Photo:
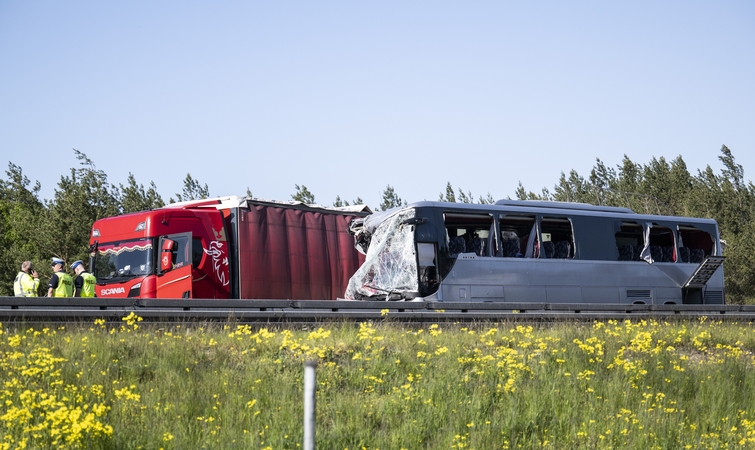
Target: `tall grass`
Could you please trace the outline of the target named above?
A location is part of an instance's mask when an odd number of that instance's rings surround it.
[[[0,345],[0,448],[185,449],[249,448],[294,449],[301,446],[303,430],[303,361],[317,359],[317,445],[327,449],[508,448],[755,448],[755,331],[751,325],[707,321],[660,323],[653,321],[539,325],[505,324],[470,326],[448,323],[418,327],[391,323],[331,324],[318,329],[294,330],[232,324],[159,326],[142,323],[132,314],[120,324],[76,324],[55,328],[4,324]]]

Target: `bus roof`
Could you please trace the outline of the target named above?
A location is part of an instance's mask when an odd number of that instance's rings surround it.
[[[718,224],[714,219],[706,218],[695,218],[679,216],[673,216],[638,214],[627,208],[599,206],[584,204],[561,202],[517,201],[511,200],[502,200],[492,204],[473,204],[429,201],[421,201],[408,204],[406,208],[418,208],[425,207],[461,210],[469,212],[475,211],[484,212],[510,212],[554,215],[554,214],[575,216],[610,217],[623,220],[648,221],[668,221],[705,224]]]
[[[503,199],[495,202],[496,205],[509,206],[521,206],[539,208],[568,209],[571,210],[598,211],[621,213],[635,214],[635,212],[629,208],[623,207],[616,207],[573,202],[546,201],[530,200],[517,200]]]

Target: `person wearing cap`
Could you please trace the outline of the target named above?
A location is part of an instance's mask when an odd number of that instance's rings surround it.
[[[38,274],[30,261],[24,261],[21,266],[21,270],[14,281],[14,295],[17,297],[37,297],[39,285],[40,283]]]
[[[95,291],[96,279],[94,275],[85,271],[83,261],[79,260],[70,265],[76,276],[73,283],[74,289],[74,297],[95,297]]]
[[[67,274],[64,269],[65,263],[62,259],[54,257],[52,259],[53,274],[48,285],[48,290],[47,297],[72,297],[73,293],[73,281],[70,275]]]

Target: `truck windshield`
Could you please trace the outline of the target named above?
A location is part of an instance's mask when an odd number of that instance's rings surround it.
[[[97,252],[95,257],[94,272],[95,277],[99,280],[108,280],[116,278],[132,278],[138,276],[153,274],[153,244],[151,239],[141,239],[138,240],[99,244]]]

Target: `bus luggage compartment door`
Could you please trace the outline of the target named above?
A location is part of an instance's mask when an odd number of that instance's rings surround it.
[[[682,296],[684,304],[698,304],[709,303],[705,300],[704,291],[706,285],[718,268],[722,266],[724,261],[725,256],[707,256],[695,270],[686,282],[682,285]],[[723,297],[715,303],[723,303]]]

